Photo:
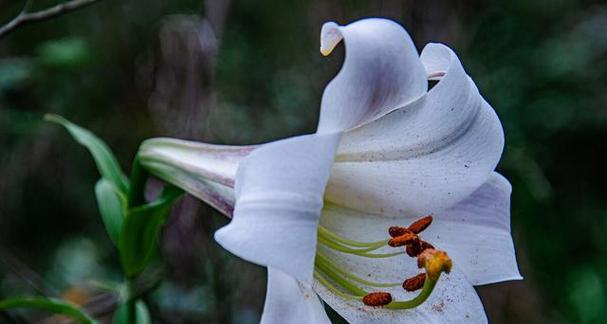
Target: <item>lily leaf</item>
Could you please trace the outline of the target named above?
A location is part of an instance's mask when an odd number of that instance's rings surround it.
[[[169,187],[164,190],[162,195],[155,201],[129,210],[120,233],[118,248],[119,248],[121,261],[125,272],[128,277],[132,277],[140,273],[147,266],[155,251],[157,241],[162,227],[165,223],[169,213],[172,203],[183,193],[180,189],[173,187]]]
[[[137,300],[135,304],[135,311],[136,315],[134,324],[152,324],[148,308],[143,301]],[[123,303],[117,310],[114,316],[113,324],[130,324],[129,322],[128,303]]]
[[[0,310],[3,310],[15,308],[31,308],[43,310],[58,314],[64,315],[75,319],[84,324],[96,324],[97,322],[91,318],[76,306],[68,302],[56,299],[41,297],[17,297],[15,298],[9,298],[0,301]]]
[[[95,185],[95,192],[98,204],[98,207],[110,239],[116,244],[118,244],[119,235],[122,227],[124,216],[124,211],[126,207],[126,197],[118,191],[112,183],[105,178],[101,178]]]
[[[46,114],[44,118],[48,121],[64,126],[76,141],[87,148],[91,153],[99,171],[102,177],[105,178],[118,188],[120,192],[126,195],[128,193],[129,183],[117,160],[108,146],[90,131],[79,126],[58,115],[52,114]]]

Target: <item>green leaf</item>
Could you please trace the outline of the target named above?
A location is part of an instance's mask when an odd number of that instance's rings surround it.
[[[31,308],[49,311],[50,312],[67,316],[86,324],[95,324],[97,322],[91,318],[76,306],[68,302],[56,299],[41,297],[24,297],[20,298],[9,298],[0,301],[0,310],[3,310],[15,308]]]
[[[119,242],[119,249],[121,261],[126,274],[129,278],[135,276],[144,270],[154,254],[162,226],[164,225],[168,216],[172,203],[182,194],[181,190],[175,187],[167,187],[163,192],[160,198],[153,202],[129,210],[120,233]]]
[[[90,62],[91,56],[91,52],[89,47],[83,38],[65,38],[63,39],[47,41],[39,46],[38,51],[40,62],[49,67],[52,67],[66,69],[73,69],[83,67]]]
[[[119,192],[111,182],[104,178],[102,178],[95,184],[95,192],[99,210],[109,236],[114,243],[118,244],[119,235],[122,227],[124,216],[124,212],[126,208],[126,197]]]
[[[136,314],[135,320],[135,324],[152,324],[148,309],[145,303],[141,300],[137,300],[135,304]],[[114,316],[113,323],[116,324],[129,324],[129,314],[128,303],[122,303],[116,311]]]
[[[111,182],[122,194],[127,195],[129,186],[127,178],[117,162],[117,160],[107,145],[100,139],[91,132],[73,123],[58,115],[50,114],[45,114],[45,120],[56,123],[65,127],[75,140],[89,150],[93,157],[101,176]]]

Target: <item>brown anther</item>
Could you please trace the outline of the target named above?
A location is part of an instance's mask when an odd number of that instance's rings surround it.
[[[421,242],[421,250],[422,252],[427,249],[435,249],[434,246],[427,242],[422,240],[420,240]]]
[[[384,292],[373,292],[364,296],[362,300],[365,305],[370,306],[383,306],[388,304],[392,301],[392,297],[390,293]]]
[[[425,250],[428,249],[434,249],[434,247],[429,243],[420,239],[415,241],[414,241],[407,245],[406,248],[406,253],[411,257],[415,257],[417,256]]]
[[[418,268],[425,268],[428,278],[432,280],[436,281],[442,272],[449,273],[451,269],[452,265],[452,261],[446,252],[434,249],[427,249],[420,253],[417,258]]]
[[[421,248],[421,244],[411,243],[413,244],[408,244],[406,247],[406,253],[411,257],[415,257],[419,255],[422,251]]]
[[[402,235],[410,231],[407,227],[393,226],[391,226],[388,231],[390,236],[394,238]]]
[[[413,232],[407,232],[402,235],[393,238],[388,241],[388,245],[392,247],[396,247],[403,246],[409,244],[418,239],[417,235],[412,233]]]
[[[417,234],[421,232],[427,228],[432,222],[433,219],[431,215],[422,218],[412,223],[407,229],[416,234]]]
[[[403,283],[402,286],[406,291],[410,292],[418,290],[422,288],[425,282],[426,277],[426,273],[422,273],[410,278],[406,279]]]

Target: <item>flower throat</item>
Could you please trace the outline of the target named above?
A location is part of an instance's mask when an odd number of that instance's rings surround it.
[[[441,274],[450,272],[453,263],[446,252],[436,249],[429,243],[421,239],[419,234],[432,223],[432,216],[426,216],[414,222],[407,227],[393,226],[388,229],[389,239],[373,242],[363,242],[351,240],[343,237],[321,226],[318,227],[318,243],[325,247],[342,253],[369,258],[388,258],[406,254],[410,257],[417,259],[418,268],[424,268],[423,272],[397,283],[384,283],[366,280],[343,269],[333,262],[329,256],[321,250],[316,251],[314,278],[334,294],[342,298],[350,300],[359,300],[367,306],[384,306],[389,309],[410,309],[421,305],[431,294]],[[392,294],[383,290],[387,288],[401,286],[405,290],[409,292],[421,290],[417,296],[412,299],[403,301],[393,300]],[[401,249],[393,253],[373,253],[377,250],[386,246]],[[359,286],[374,287],[377,291],[367,291]]]

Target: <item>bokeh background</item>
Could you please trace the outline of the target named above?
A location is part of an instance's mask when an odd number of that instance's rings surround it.
[[[369,16],[389,17],[405,25],[420,50],[428,42],[444,42],[457,51],[466,69],[503,121],[507,142],[499,170],[513,183],[512,210],[513,235],[524,281],[477,287],[492,323],[607,323],[607,176],[607,87],[607,3],[603,1],[538,0],[480,1],[396,1],[354,0],[347,1],[225,0],[107,0],[78,11],[44,22],[25,26],[0,39],[0,297],[31,294],[65,297],[83,304],[97,317],[110,318],[117,297],[91,288],[91,280],[120,280],[120,267],[97,210],[93,189],[98,176],[90,155],[60,128],[41,121],[43,113],[54,111],[94,131],[111,145],[124,168],[128,168],[139,143],[145,138],[162,135],[230,144],[258,143],[315,130],[321,91],[341,66],[343,47],[327,59],[318,54],[320,26],[328,19],[343,23]],[[246,263],[222,250],[212,239],[213,232],[228,221],[210,208],[186,196],[174,210],[162,237],[160,271],[164,279],[146,297],[156,323],[257,323],[265,295],[265,269]],[[0,322],[58,322],[47,314],[24,312],[14,315],[1,314]],[[24,3],[14,0],[0,1],[0,21],[5,22],[18,13]],[[54,1],[35,0],[34,9],[58,3]],[[343,321],[333,314],[336,323]]]

